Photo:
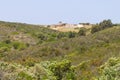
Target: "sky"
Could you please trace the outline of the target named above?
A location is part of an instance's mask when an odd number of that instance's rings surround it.
[[[18,22],[33,24],[55,24],[59,22],[60,21],[67,23],[71,23],[74,24],[86,22],[93,23],[97,23],[105,19],[110,19],[115,23],[120,23],[120,0],[0,0],[0,19],[1,21]]]

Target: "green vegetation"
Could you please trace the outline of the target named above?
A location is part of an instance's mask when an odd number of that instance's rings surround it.
[[[119,80],[120,78],[120,71],[119,73],[120,67],[120,58],[110,58],[105,64],[100,67],[100,72],[101,76],[97,79],[100,80]]]
[[[72,80],[70,79],[75,80],[75,76],[74,69],[71,65],[71,62],[67,60],[65,60],[61,62],[55,62],[53,63],[49,66],[50,70],[51,72],[52,70],[52,72],[56,78],[56,80],[62,80],[64,78],[66,80]]]
[[[68,37],[70,38],[74,38],[76,33],[74,32],[70,32],[72,31],[68,32]]]
[[[104,20],[98,24],[94,25],[91,30],[91,33],[94,33],[100,31],[104,29],[109,28],[113,26],[113,24],[109,18],[108,20]]]
[[[0,51],[3,52],[13,49],[19,50],[23,50],[23,49],[27,48],[27,44],[20,42],[14,41],[12,42],[8,40],[7,40],[0,42]]]
[[[81,28],[78,33],[79,36],[85,36],[86,34],[86,29],[85,28]]]
[[[47,79],[54,80],[62,80],[60,79],[69,80],[75,80],[75,76],[74,69],[71,65],[71,62],[67,60],[64,60],[60,62],[53,61],[55,62],[48,62],[50,61],[45,62],[37,63],[33,66],[32,67],[19,65],[15,63],[9,64],[4,62],[0,62],[0,70],[2,73],[0,75],[0,79],[7,80],[5,79],[10,80],[14,80],[12,79],[17,80],[42,80],[40,79],[45,80],[49,80]]]
[[[113,26],[112,22],[109,20],[105,20],[95,25],[90,29],[80,28],[79,32],[61,32],[53,30],[52,30],[48,27],[43,27],[43,25],[36,25],[24,24],[18,23],[0,22],[0,79],[3,80],[119,80],[120,76],[119,72],[120,62],[120,27],[118,24]]]

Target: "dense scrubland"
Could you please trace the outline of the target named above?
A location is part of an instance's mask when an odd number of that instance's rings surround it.
[[[120,78],[120,28],[119,24],[114,24],[109,20],[104,20],[96,25],[95,23],[91,29],[81,28],[80,27],[79,32],[61,32],[53,30],[48,27],[44,27],[43,25],[36,25],[17,23],[13,23],[1,21],[0,24],[0,80],[119,80]]]

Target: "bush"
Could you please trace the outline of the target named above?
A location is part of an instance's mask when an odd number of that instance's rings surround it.
[[[47,40],[47,37],[46,36],[42,34],[38,34],[38,38],[41,40]]]
[[[4,43],[9,44],[12,42],[9,40],[5,40]]]
[[[58,80],[62,80],[64,78],[68,78],[65,80],[69,80],[67,79],[71,80],[75,80],[75,76],[73,68],[71,68],[72,66],[71,67],[71,62],[67,60],[62,60],[64,61],[52,63],[49,67],[50,71],[52,71],[54,75],[57,79]]]
[[[84,28],[80,28],[79,32],[78,33],[79,36],[85,36],[86,34],[86,29]]]
[[[58,39],[60,39],[66,36],[65,35],[64,33],[59,33],[57,36]]]
[[[26,48],[28,46],[26,44],[18,42],[13,42],[12,45],[13,43],[13,48],[18,50],[22,50]]]
[[[33,80],[34,78],[24,72],[20,72],[18,75],[17,79],[15,80]]]
[[[100,26],[102,30],[106,28],[112,27],[113,25],[110,19],[106,20],[103,20],[103,21],[99,23],[99,27]]]
[[[104,20],[98,24],[92,26],[91,33],[93,33],[97,32],[101,30],[105,30],[104,29],[112,27],[113,25],[110,19],[106,20]]]
[[[8,51],[10,49],[7,47],[1,47],[0,49],[0,53]]]
[[[69,39],[70,38],[74,38],[75,36],[75,32],[71,32],[71,30],[68,34]]]
[[[100,67],[100,74],[101,76],[97,79],[100,80],[119,80],[120,78],[120,71],[119,73],[120,69],[120,58],[110,58],[105,64]]]
[[[97,24],[95,25],[93,25],[91,29],[91,33],[93,34],[94,33],[100,31],[99,25]]]

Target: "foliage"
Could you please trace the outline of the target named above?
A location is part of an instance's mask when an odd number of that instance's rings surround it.
[[[107,28],[109,28],[113,26],[113,24],[109,18],[108,20],[104,20],[98,24],[94,25],[93,26],[91,30],[91,33],[93,33],[97,32],[101,30],[103,30]]]
[[[5,42],[7,41],[4,42],[0,42],[0,53],[5,52],[10,50],[11,46],[10,44],[9,46],[9,42]]]
[[[14,49],[21,50],[25,49],[27,46],[26,44],[18,42],[13,42],[12,44]]]
[[[34,78],[24,72],[20,72],[18,75],[16,80],[33,80]]]
[[[109,28],[104,26],[105,27],[99,28],[99,25],[103,26],[103,24],[101,23],[97,25],[98,29],[93,30],[94,34],[90,34],[89,29],[86,33],[86,36],[77,36],[80,34],[73,32],[61,32],[52,30],[48,28],[42,27],[42,25],[33,25],[17,23],[1,22],[0,23],[0,35],[2,38],[0,37],[0,78],[3,80],[14,80],[18,78],[22,79],[43,80],[56,80],[60,79],[65,80],[94,80],[97,76],[100,78],[104,75],[104,69],[99,69],[101,70],[101,74],[99,76],[98,67],[99,67],[105,63],[110,57],[119,57],[120,55],[120,27],[118,26],[110,27],[109,25]],[[115,74],[116,76],[117,71],[114,70],[111,66],[118,65],[118,61],[110,60],[110,61],[106,63],[109,63],[110,67],[105,70],[105,71],[109,72],[107,73],[107,77],[109,73],[113,78]],[[106,25],[106,21],[103,21],[104,25]],[[13,38],[17,36],[17,40]]]
[[[100,73],[101,76],[97,79],[100,80],[119,80],[120,78],[120,71],[119,73],[120,69],[120,58],[110,58],[105,64],[100,67],[101,75]]]
[[[99,25],[101,28],[102,29],[108,28],[113,26],[113,25],[110,19],[106,20],[103,20],[103,21],[99,23]]]
[[[79,32],[78,33],[79,36],[85,36],[86,34],[86,29],[84,28],[80,28]]]
[[[67,79],[71,80],[75,80],[75,77],[74,70],[71,65],[71,62],[67,60],[62,60],[64,61],[56,62],[50,62],[48,61],[39,63],[31,67],[19,65],[15,63],[16,64],[9,64],[4,62],[0,62],[0,71],[4,72],[0,74],[1,77],[0,78],[1,79],[18,80],[48,80],[46,79],[55,80],[64,80],[62,79],[69,80]]]
[[[71,68],[71,62],[67,60],[64,60],[64,61],[57,63],[59,62],[52,63],[49,67],[50,69],[53,73],[57,80],[62,80],[65,76],[66,78],[68,80],[68,79],[73,80],[75,80],[75,75],[74,77],[75,73],[74,75],[74,69]],[[65,74],[66,75],[68,76],[66,77]]]
[[[43,34],[39,34],[38,37],[39,38],[41,39],[39,40],[47,40],[47,39]]]
[[[57,36],[58,39],[60,39],[66,36],[66,34],[64,33],[59,33]]]
[[[71,30],[68,34],[69,39],[70,38],[74,38],[75,36],[75,32],[71,32]]]
[[[92,26],[91,33],[94,33],[100,31],[100,28],[98,24]]]

